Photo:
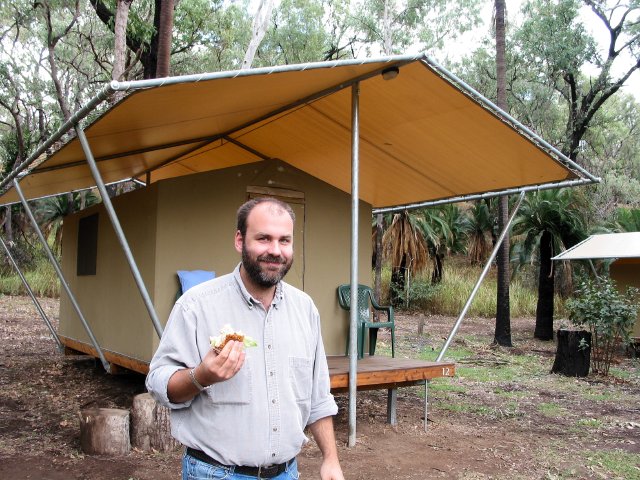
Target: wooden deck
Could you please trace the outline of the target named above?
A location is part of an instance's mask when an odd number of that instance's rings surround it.
[[[425,390],[424,403],[424,429],[427,430],[428,414],[428,384],[431,379],[445,377],[453,377],[455,373],[455,364],[447,362],[430,362],[418,360],[395,358],[380,356],[367,356],[357,361],[357,373],[356,382],[358,390],[381,389],[387,389],[387,422],[393,425],[397,424],[396,408],[397,404],[397,388],[416,385],[424,385]],[[328,362],[331,386],[331,391],[335,393],[348,391],[349,377],[349,358],[345,356],[327,356]]]
[[[430,362],[418,360],[395,358],[380,356],[366,356],[358,361],[357,366],[358,371],[357,378],[357,389],[389,389],[420,384],[435,378],[446,377],[453,377],[455,373],[455,364],[444,362]],[[332,392],[348,391],[349,358],[345,356],[327,356]]]

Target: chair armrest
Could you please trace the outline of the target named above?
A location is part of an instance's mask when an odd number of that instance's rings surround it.
[[[388,321],[393,324],[394,320],[393,307],[391,306],[382,306],[377,303],[375,299],[371,290],[369,290],[369,295],[372,306],[374,310],[386,312],[388,316]]]

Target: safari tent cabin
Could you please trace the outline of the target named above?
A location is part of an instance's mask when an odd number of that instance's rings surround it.
[[[625,233],[617,233],[593,235],[570,249],[555,257],[554,260],[577,260],[610,259],[614,260],[609,267],[609,277],[614,280],[619,291],[624,292],[629,286],[640,288],[640,232],[627,232]],[[631,336],[640,339],[640,311]]]
[[[424,54],[367,59],[355,59],[110,83],[0,182],[0,206],[20,201],[28,209],[28,200],[77,190],[135,178],[147,187],[113,199],[117,215],[111,216],[109,195],[101,193],[106,207],[96,206],[66,219],[63,247],[63,269],[100,347],[106,348],[104,364],[114,363],[136,370],[146,368],[177,293],[176,270],[214,270],[218,275],[232,270],[239,258],[233,247],[235,210],[251,195],[274,194],[291,201],[299,213],[296,269],[288,279],[314,297],[323,318],[324,338],[328,354],[345,354],[348,314],[338,308],[336,288],[341,283],[370,283],[370,215],[439,204],[535,190],[588,184],[599,180]],[[75,311],[62,293],[59,331],[68,347],[94,354]],[[350,272],[352,221],[358,226],[357,272]],[[126,234],[117,241],[112,229],[119,231],[118,217]]]
[[[345,354],[349,314],[339,308],[336,292],[337,284],[349,282],[350,270],[351,196],[346,193],[279,160],[269,160],[158,181],[148,186],[114,198],[113,203],[160,320],[164,325],[175,301],[179,286],[176,271],[181,270],[208,270],[220,275],[230,272],[239,263],[239,256],[233,246],[237,209],[245,200],[258,196],[274,196],[291,204],[296,214],[294,239],[295,253],[293,266],[285,280],[311,295],[321,314],[325,346],[328,354]],[[144,373],[159,341],[103,206],[99,204],[65,218],[62,248],[62,270],[107,360]],[[68,297],[61,294],[59,334],[66,347],[92,354],[93,347]],[[369,279],[371,252],[370,231],[371,205],[360,201],[360,223],[359,274],[361,279]]]
[[[640,289],[640,256],[633,258],[621,258],[613,262],[610,266],[610,276],[616,283],[617,287],[620,291],[624,291],[629,286],[635,287]],[[640,311],[632,332],[632,336],[640,340]],[[638,236],[638,242],[640,242],[640,233]]]

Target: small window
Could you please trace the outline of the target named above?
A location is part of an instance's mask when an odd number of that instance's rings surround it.
[[[97,213],[83,218],[79,219],[77,253],[77,276],[96,275],[97,251],[98,229],[98,221],[99,217]]]

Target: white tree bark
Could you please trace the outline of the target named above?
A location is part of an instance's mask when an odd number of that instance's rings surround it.
[[[274,0],[261,0],[258,7],[253,23],[251,40],[247,49],[242,65],[242,69],[246,69],[251,68],[257,50],[268,29],[270,19],[274,4]]]

